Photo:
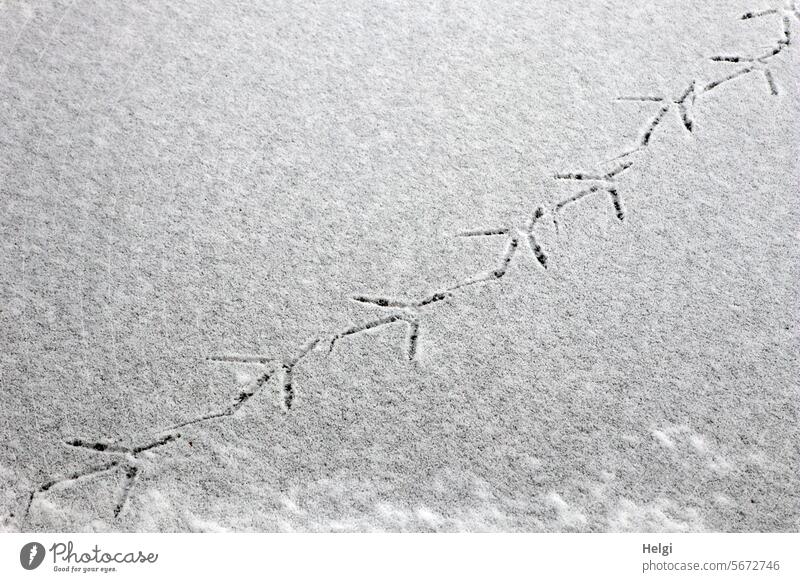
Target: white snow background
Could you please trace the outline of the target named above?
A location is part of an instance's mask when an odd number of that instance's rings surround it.
[[[374,3],[365,1],[263,2],[0,2],[0,319],[0,529],[7,531],[797,531],[800,526],[798,424],[799,13],[792,2],[749,0]]]

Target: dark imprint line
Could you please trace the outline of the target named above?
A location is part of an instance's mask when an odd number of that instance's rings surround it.
[[[694,103],[694,93],[695,83],[693,81],[688,91],[677,103],[679,114],[682,122],[685,129],[691,133],[693,130],[693,120],[690,114],[689,109],[686,105],[687,98],[691,95],[692,101]]]
[[[74,439],[65,441],[65,444],[72,447],[89,449],[99,453],[131,454],[135,456],[142,452],[163,446],[180,438],[182,436],[178,433],[170,433],[161,438],[146,444],[131,448],[109,443],[88,441],[81,439]]]
[[[481,229],[469,232],[484,233],[492,233],[501,232],[506,233],[507,241],[503,252],[498,261],[498,266],[493,270],[481,273],[466,280],[457,283],[449,288],[448,291],[462,289],[482,283],[496,281],[505,275],[518,249],[521,237],[525,238],[535,259],[545,268],[547,268],[547,259],[546,255],[536,240],[533,230],[535,225],[544,215],[543,207],[538,207],[531,218],[527,219],[523,227],[513,234],[512,229],[504,227],[500,229]]]
[[[763,73],[766,79],[769,88],[772,95],[777,96],[779,92],[777,85],[770,70],[768,69],[763,69]]]
[[[281,364],[281,368],[283,372],[283,376],[281,384],[283,404],[286,410],[290,410],[293,404],[295,397],[295,392],[293,382],[293,376],[294,368],[317,347],[321,340],[318,338],[313,338],[300,348],[294,356]]]
[[[590,180],[599,181],[604,180],[604,175],[599,174],[595,174],[583,173],[580,172],[576,173],[558,173],[554,174],[554,179],[569,180]]]
[[[119,499],[114,509],[114,518],[118,517],[124,508],[131,494],[131,492],[135,484],[140,470],[135,466],[128,466],[125,475],[120,494]]]
[[[233,413],[227,409],[221,412],[210,413],[191,419],[185,421],[172,426],[172,428],[182,428],[193,425],[198,424],[202,422],[214,419],[229,416]]]
[[[384,298],[378,298],[363,296],[356,296],[352,298],[356,302],[372,304],[382,307],[405,307],[407,303],[403,302],[397,301]]]
[[[416,357],[419,332],[419,323],[415,318],[410,318],[407,320],[409,325],[408,342],[407,359],[412,362]]]
[[[565,206],[583,198],[586,196],[601,190],[604,187],[596,185],[581,191],[558,203],[555,208],[556,211],[559,211]]]
[[[762,17],[766,15],[775,14],[778,12],[775,8],[757,12],[748,12],[744,14],[740,17],[741,20],[745,20],[750,19]]]
[[[271,368],[261,374],[249,384],[247,388],[241,391],[232,404],[220,411],[204,414],[187,420],[172,426],[168,430],[173,430],[202,423],[208,421],[232,416],[247,403],[247,401],[259,393],[275,373],[275,369]]]
[[[615,101],[627,101],[650,102],[661,102],[665,100],[661,97],[649,96],[624,96],[615,98]]]
[[[129,452],[129,449],[118,445],[108,444],[100,442],[90,442],[79,439],[75,439],[64,442],[69,446],[79,448],[84,448],[93,450],[97,452],[124,453]]]
[[[451,297],[453,295],[445,291],[437,292],[424,299],[414,306],[422,307],[438,302],[443,301]]]
[[[67,477],[60,479],[55,479],[47,481],[41,484],[30,493],[22,518],[23,520],[27,518],[30,512],[31,507],[36,495],[50,490],[52,487],[86,478],[115,469],[120,463],[119,459],[104,464],[92,466],[82,471],[72,473]]]
[[[402,316],[395,314],[379,318],[357,325],[351,327],[335,335],[332,341],[334,342],[345,337],[359,333],[385,325],[393,323],[402,319]]]
[[[768,60],[777,56],[786,48],[791,44],[791,25],[789,17],[784,13],[781,18],[782,26],[782,37],[777,41],[777,45],[762,55],[754,57],[740,56],[715,56],[711,57],[712,61],[720,62],[741,63],[747,62],[752,63],[757,63],[761,65],[766,65]],[[762,71],[767,81],[770,92],[774,96],[778,95],[778,88],[770,70],[759,66],[758,70]],[[706,86],[705,91],[710,90],[722,83],[727,81],[736,76],[755,70],[755,66],[748,69],[743,69],[734,73],[734,77],[727,77],[717,81],[713,82]],[[770,14],[775,14],[780,13],[776,10],[766,10],[768,11],[746,13],[741,19],[753,18]],[[796,10],[794,2],[791,6],[792,11]]]
[[[212,361],[230,363],[252,363],[265,364],[269,362],[270,358],[258,355],[238,355],[235,354],[231,355],[212,355],[207,357],[206,360]]]
[[[500,279],[505,275],[510,264],[517,250],[519,243],[517,237],[512,237],[507,244],[506,249],[501,259],[499,268],[495,269],[492,274],[496,279]]]
[[[622,205],[621,198],[616,188],[612,186],[606,186],[596,185],[584,190],[560,202],[556,205],[555,210],[557,212],[567,205],[578,201],[592,194],[602,191],[608,192],[617,218],[622,222],[624,219],[624,211]]]
[[[348,336],[364,332],[398,322],[406,323],[409,327],[407,355],[409,359],[413,359],[417,352],[417,341],[419,333],[419,324],[415,318],[407,314],[392,314],[387,316],[375,319],[367,322],[347,329],[333,336],[329,349],[332,350],[336,342]]]
[[[756,59],[743,57],[733,56],[714,56],[709,59],[716,62],[732,62],[736,63],[741,62],[746,62],[744,61],[751,62]]]
[[[694,104],[695,96],[695,88],[696,82],[693,80],[676,99],[672,99],[670,103],[666,103],[667,99],[659,96],[633,96],[616,98],[615,101],[645,101],[665,103],[659,110],[656,114],[650,121],[641,136],[638,147],[619,156],[613,159],[618,159],[626,156],[648,146],[651,139],[656,129],[661,123],[668,112],[672,105],[676,105],[678,110],[678,114],[685,129],[691,133],[693,130],[693,122],[690,112],[690,107],[687,103]]]
[[[584,181],[610,181],[628,169],[633,165],[632,160],[618,165],[607,173],[603,174],[595,174],[579,172],[577,173],[557,173],[553,176],[557,179]]]
[[[538,243],[535,237],[533,230],[537,222],[543,218],[544,214],[544,210],[542,207],[538,207],[531,218],[527,222],[522,234],[526,235],[526,241],[533,255],[543,268],[547,269],[547,257],[542,248]]]
[[[300,362],[300,361],[311,353],[321,341],[320,338],[314,338],[310,340],[299,349],[296,355],[283,364],[291,368],[292,368]]]
[[[292,368],[285,365],[283,367],[283,379],[282,383],[283,399],[284,405],[287,410],[291,409],[292,403],[294,399],[294,390],[292,384]]]
[[[541,247],[537,242],[532,232],[527,234],[527,242],[536,260],[540,263],[543,268],[547,269],[547,256],[543,251]]]
[[[706,85],[703,90],[707,92],[712,90],[726,82],[733,80],[743,75],[753,72],[756,69],[752,66],[741,69],[722,78],[711,82]]]
[[[694,94],[695,86],[695,81],[693,80],[681,95],[675,102],[676,103],[680,104],[685,102],[685,100]]]
[[[620,221],[624,221],[624,212],[622,208],[621,200],[617,190],[614,188],[609,188],[608,191],[610,195],[615,212],[617,217]]]
[[[168,434],[161,438],[157,440],[147,444],[140,446],[135,447],[131,450],[133,455],[138,455],[139,453],[151,450],[155,448],[161,447],[177,440],[182,436],[178,433],[171,433],[173,434]]]
[[[501,235],[505,235],[509,233],[509,229],[505,228],[500,228],[496,229],[480,230],[467,231],[459,233],[455,236],[465,237],[488,236]]]
[[[661,122],[666,114],[669,110],[669,105],[663,105],[659,111],[651,121],[649,125],[645,130],[642,136],[640,143],[643,147],[648,145],[655,130]]]
[[[412,308],[418,308],[422,307],[445,300],[453,295],[445,291],[438,291],[417,301],[407,301],[383,297],[367,296],[353,296],[352,300],[357,302],[375,305],[379,307]]]

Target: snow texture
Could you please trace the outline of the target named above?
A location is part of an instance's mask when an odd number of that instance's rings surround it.
[[[492,2],[488,1],[259,3],[66,0],[0,3],[0,165],[2,309],[0,313],[0,531],[799,531],[800,454],[798,420],[798,319],[800,268],[798,35],[800,16],[796,3],[773,0]]]

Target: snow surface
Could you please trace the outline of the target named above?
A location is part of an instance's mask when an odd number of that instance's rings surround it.
[[[779,0],[486,2],[482,1],[260,3],[66,0],[0,3],[0,210],[2,297],[0,319],[0,531],[796,531],[800,528],[798,423],[799,177],[798,11]]]

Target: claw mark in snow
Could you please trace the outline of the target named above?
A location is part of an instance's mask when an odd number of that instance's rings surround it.
[[[383,297],[363,296],[356,296],[352,298],[356,302],[372,304],[381,307],[392,307],[408,309],[420,308],[434,303],[448,299],[452,295],[446,291],[439,291],[415,301],[408,301]]]
[[[141,454],[180,439],[182,435],[173,432],[164,435],[156,439],[137,446],[129,447],[111,443],[107,441],[89,441],[82,439],[71,439],[64,443],[71,447],[87,449],[97,453],[117,457],[107,463],[91,466],[81,471],[77,471],[66,477],[45,481],[31,491],[22,518],[27,519],[34,500],[37,495],[48,491],[53,487],[68,484],[105,473],[121,469],[125,471],[121,485],[117,503],[114,508],[114,516],[118,517],[124,508],[130,495],[140,471],[139,458]]]
[[[555,174],[555,178],[577,181],[599,182],[557,203],[554,209],[553,223],[559,229],[558,214],[564,207],[592,194],[599,192],[606,192],[609,196],[617,218],[622,221],[625,215],[620,195],[616,186],[618,176],[633,165],[633,162],[628,161],[617,166],[608,172],[602,174],[598,173],[593,174],[585,173]]]
[[[114,516],[118,517],[127,502],[138,476],[139,470],[137,466],[133,465],[127,467],[120,493],[119,499],[114,509]]]
[[[670,110],[675,107],[683,126],[688,132],[692,133],[694,124],[691,112],[696,97],[695,80],[691,82],[677,98],[669,99],[662,96],[631,96],[619,97],[615,101],[653,102],[662,104],[654,116],[650,119],[641,135],[638,145],[628,153],[644,148],[648,146],[655,131]]]
[[[407,358],[413,361],[418,356],[419,320],[425,308],[450,299],[459,290],[484,282],[495,282],[503,279],[525,240],[534,258],[545,269],[548,265],[548,259],[534,235],[534,227],[545,211],[540,208],[519,228],[500,227],[466,231],[456,235],[460,237],[502,237],[505,243],[494,268],[444,289],[415,300],[409,300],[363,295],[352,297],[355,302],[392,311],[386,315],[355,324],[330,335],[324,335],[305,343],[290,357],[282,359],[261,355],[222,354],[209,356],[207,361],[261,365],[260,373],[228,405],[216,411],[208,411],[175,425],[160,437],[136,446],[126,447],[112,442],[77,439],[66,441],[66,445],[109,457],[109,462],[90,466],[63,477],[50,478],[36,486],[28,493],[21,519],[24,523],[37,496],[56,488],[121,470],[121,482],[113,511],[115,518],[123,512],[142,471],[140,456],[182,438],[177,428],[199,425],[208,421],[233,417],[276,376],[284,409],[290,410],[296,398],[295,381],[296,367],[322,343],[327,342],[330,351],[338,341],[353,335],[400,322],[408,325]],[[711,57],[713,61],[723,63],[740,63],[742,68],[703,85],[689,84],[679,97],[672,99],[657,95],[625,96],[615,99],[620,102],[635,101],[653,104],[654,114],[644,126],[637,144],[609,161],[615,161],[646,150],[671,109],[675,109],[685,130],[690,133],[694,131],[693,107],[695,99],[733,80],[753,72],[763,75],[770,93],[778,96],[779,88],[771,65],[792,43],[792,23],[800,19],[796,1],[787,1],[783,8],[744,13],[739,19],[746,20],[776,16],[780,18],[781,36],[766,52],[756,55],[722,55]],[[555,174],[557,180],[586,182],[584,189],[555,205],[553,222],[558,229],[557,215],[564,207],[594,193],[603,192],[608,194],[617,218],[622,221],[625,215],[616,179],[634,163],[629,161],[617,165],[607,172],[576,172]],[[693,442],[698,450],[703,451],[703,440],[698,435]]]
[[[507,272],[519,248],[520,240],[525,240],[533,256],[543,268],[547,269],[547,257],[541,246],[537,241],[534,232],[535,225],[544,215],[544,210],[539,206],[531,218],[527,219],[522,227],[513,229],[506,227],[465,231],[455,235],[461,237],[504,235],[506,243],[497,265],[494,269],[474,276],[449,288],[450,291],[459,289],[483,282],[501,279]]]
[[[334,335],[330,343],[330,350],[332,350],[336,342],[348,336],[352,335],[398,322],[402,322],[407,324],[409,328],[407,355],[408,360],[413,360],[417,352],[417,343],[419,327],[418,322],[414,314],[406,311],[379,318],[357,325],[348,328]]]
[[[712,90],[724,83],[737,78],[743,75],[748,74],[754,71],[755,67],[746,67],[728,75],[725,77],[710,82],[703,87],[703,92],[707,92]]]
[[[80,471],[75,472],[66,477],[58,479],[54,479],[43,482],[31,491],[28,497],[27,503],[23,511],[22,517],[23,523],[27,518],[34,500],[37,495],[48,491],[53,487],[74,482],[116,469],[120,465],[121,461],[115,460],[104,464],[92,466]]]
[[[709,83],[703,91],[709,91],[726,82],[753,71],[759,71],[764,77],[770,92],[774,97],[780,93],[772,71],[769,67],[769,61],[782,53],[791,43],[791,16],[800,19],[800,14],[794,1],[787,1],[782,9],[770,9],[757,12],[749,12],[742,15],[740,20],[747,20],[772,15],[780,16],[781,26],[781,36],[775,45],[764,53],[756,56],[726,55],[719,55],[711,57],[711,61],[727,63],[749,63],[749,66],[723,78]]]
[[[293,381],[294,368],[320,344],[322,338],[313,338],[298,349],[295,354],[281,361],[260,355],[223,354],[209,356],[207,360],[229,363],[252,363],[266,365],[267,369],[252,382],[237,397],[233,404],[219,412],[201,416],[178,425],[174,428],[235,414],[249,399],[256,395],[279,369],[281,376],[282,403],[286,410],[291,409],[295,396]]]

